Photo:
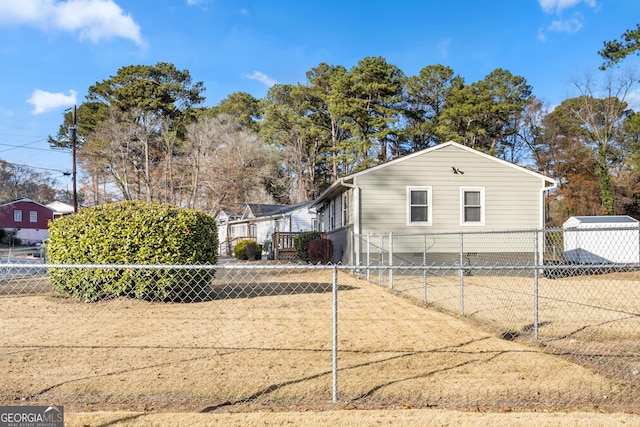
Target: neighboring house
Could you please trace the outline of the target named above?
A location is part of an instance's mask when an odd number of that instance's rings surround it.
[[[54,201],[46,205],[48,207],[54,210],[54,219],[64,216],[69,215],[74,213],[74,206],[58,201]]]
[[[22,240],[23,244],[31,244],[48,237],[48,222],[54,219],[54,210],[30,199],[24,198],[0,205],[0,227],[8,231],[17,230],[16,237]]]
[[[231,232],[231,222],[241,219],[246,205],[239,204],[235,206],[221,209],[217,214],[215,218],[218,230],[219,250],[219,255],[231,255],[230,248],[230,244],[232,239]]]
[[[334,247],[334,262],[363,264],[363,236],[374,234],[414,235],[430,233],[536,229],[544,227],[545,192],[557,186],[553,179],[454,142],[446,142],[345,177],[334,183],[314,201],[313,206],[317,211],[320,231],[326,232]],[[445,254],[440,259],[455,259],[460,250],[458,246],[446,244],[444,238],[429,239],[429,254]],[[407,257],[398,259],[422,259],[422,246],[401,248],[401,239],[394,239],[394,251],[407,252]],[[485,250],[495,252],[504,251],[529,250],[505,246],[505,242],[496,241]],[[533,243],[525,242],[531,248]]]
[[[299,232],[313,230],[315,223],[315,213],[310,211],[311,201],[294,205],[248,204],[241,205],[236,208],[223,209],[215,216],[218,224],[218,238],[220,242],[220,255],[232,255],[233,248],[237,242],[247,239],[255,240],[267,250],[275,232]]]

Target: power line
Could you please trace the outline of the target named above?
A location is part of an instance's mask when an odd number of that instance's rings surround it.
[[[0,143],[0,147],[1,146],[13,147],[5,150],[0,150],[0,153],[10,151],[16,149],[25,149],[41,151],[53,152],[60,151],[64,152],[69,149],[63,148],[57,149],[49,148],[49,149],[33,147],[28,147],[28,145],[34,144],[39,142],[46,141],[46,139],[40,139],[42,140],[35,141],[28,143],[20,145],[16,145],[3,143]]]
[[[62,173],[65,176],[71,176],[71,172],[61,170],[57,169],[47,168],[28,165],[6,162],[10,164],[10,165],[24,167],[32,169],[36,169],[50,171]]]

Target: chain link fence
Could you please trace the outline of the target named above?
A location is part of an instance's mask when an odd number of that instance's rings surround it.
[[[601,256],[588,262],[566,256],[573,248],[562,229],[505,233],[355,236],[353,265],[315,266],[267,261],[245,262],[223,260],[216,266],[96,265],[50,265],[31,255],[3,260],[0,269],[0,322],[2,326],[0,404],[55,404],[84,410],[105,408],[166,409],[212,411],[249,407],[254,409],[352,407],[433,407],[475,409],[575,409],[594,408],[637,411],[640,406],[640,262],[604,262],[610,251],[619,253],[631,235],[586,251]],[[56,291],[55,270],[91,272],[104,269],[147,282],[152,272],[170,271],[176,284],[189,283],[199,276],[208,281],[196,293],[182,292],[183,300],[172,301],[121,296],[83,303]]]

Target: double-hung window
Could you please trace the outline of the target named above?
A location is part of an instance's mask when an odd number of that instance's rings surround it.
[[[329,204],[329,230],[332,231],[335,229],[335,200],[333,199],[332,198]]]
[[[484,187],[461,187],[460,191],[461,203],[461,225],[478,226],[483,226],[485,223],[485,196]]]
[[[37,223],[38,221],[38,212],[36,211],[30,211],[30,223]]]
[[[14,210],[14,222],[22,222],[22,210]]]
[[[432,187],[407,187],[407,225],[432,225]]]
[[[341,226],[343,227],[347,226],[349,222],[348,213],[348,207],[349,193],[345,191],[346,192],[342,193],[341,199],[341,214],[342,212],[341,219]]]

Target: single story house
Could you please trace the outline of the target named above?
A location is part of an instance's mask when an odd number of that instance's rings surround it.
[[[221,210],[215,217],[218,224],[218,237],[220,244],[220,255],[232,255],[235,244],[242,240],[251,239],[262,245],[264,250],[268,250],[275,232],[300,232],[313,230],[315,225],[315,213],[309,210],[312,202],[305,202],[293,205],[251,204],[245,204]]]
[[[394,237],[394,252],[401,255],[393,262],[421,263],[426,253],[432,260],[449,263],[459,259],[460,247],[456,240],[436,233],[462,233],[488,231],[538,229],[545,227],[545,193],[556,187],[554,179],[455,142],[446,142],[345,177],[335,182],[312,203],[318,214],[319,231],[326,232],[334,247],[334,262],[361,265],[366,262],[364,243],[368,236],[392,233]],[[471,237],[465,237],[465,250],[472,254],[485,253],[510,255],[518,252],[533,253],[535,245],[532,233],[530,237],[507,242],[500,238],[474,246]],[[431,236],[419,239],[399,238],[410,235]]]
[[[23,244],[31,244],[48,237],[48,222],[54,219],[54,209],[27,198],[23,198],[6,203],[0,205],[0,228],[10,231],[17,230],[16,237],[22,240]]]

